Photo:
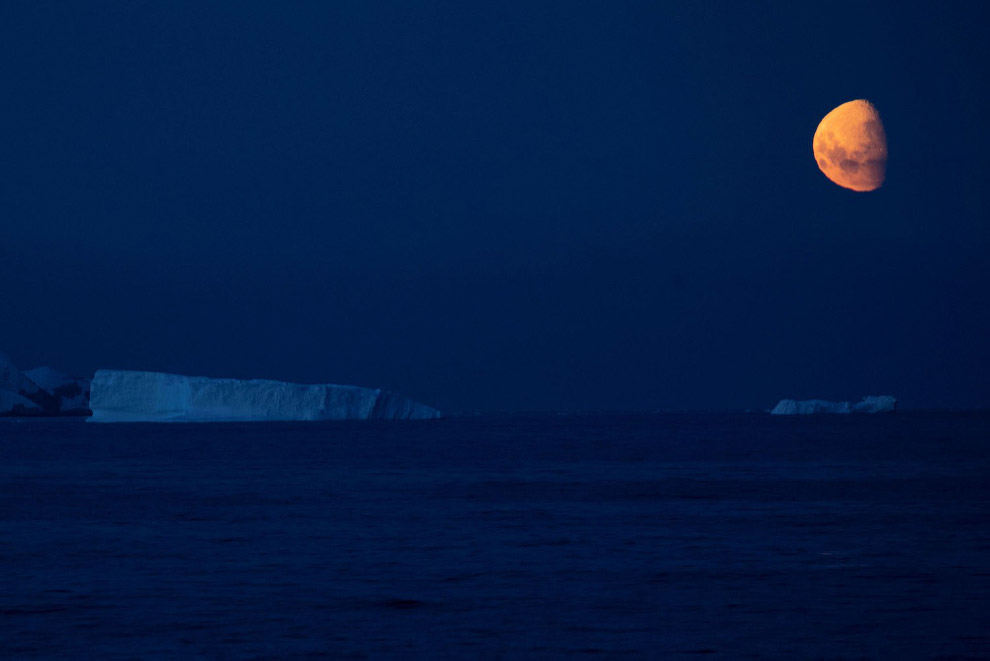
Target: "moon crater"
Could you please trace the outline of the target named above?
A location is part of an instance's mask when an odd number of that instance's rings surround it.
[[[821,120],[813,138],[813,151],[820,170],[833,182],[843,187],[857,191],[873,191],[884,183],[887,157],[887,146],[884,128],[876,108],[868,101],[860,99],[842,104],[830,112]]]

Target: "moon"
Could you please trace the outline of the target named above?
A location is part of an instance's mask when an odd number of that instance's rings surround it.
[[[859,99],[841,104],[826,115],[819,124],[813,138],[813,151],[820,170],[832,181],[842,187],[861,192],[874,191],[884,183],[887,157],[887,147],[885,131],[879,114],[874,106],[867,100]]]

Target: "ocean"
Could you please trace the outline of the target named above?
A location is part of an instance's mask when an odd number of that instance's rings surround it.
[[[761,414],[549,415],[466,417],[424,422],[149,424],[96,425],[76,420],[0,420],[0,659],[149,659],[737,658],[924,659],[990,658],[990,413],[900,413],[885,415],[778,417]]]

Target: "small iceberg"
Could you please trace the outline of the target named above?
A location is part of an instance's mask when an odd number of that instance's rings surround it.
[[[773,415],[801,415],[824,414],[875,413],[892,412],[896,410],[897,400],[894,396],[886,395],[882,396],[866,396],[859,402],[854,404],[847,401],[836,402],[821,400],[801,400],[783,399],[769,412]]]

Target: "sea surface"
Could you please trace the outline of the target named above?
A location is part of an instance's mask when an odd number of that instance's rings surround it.
[[[725,658],[926,659],[990,658],[990,414],[900,414],[776,418],[765,414],[551,415],[472,417],[409,423],[87,424],[78,420],[0,420],[0,658],[141,659]]]

